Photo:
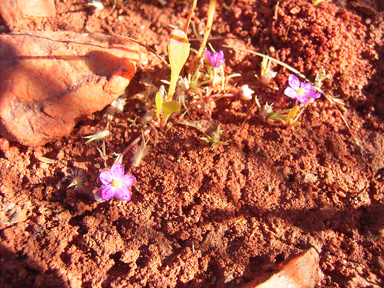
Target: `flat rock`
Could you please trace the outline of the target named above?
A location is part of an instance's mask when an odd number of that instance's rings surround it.
[[[290,261],[265,281],[260,284],[260,279],[256,279],[244,285],[243,288],[284,288],[288,287],[293,288],[307,288],[320,287],[321,282],[323,275],[320,269],[319,264],[319,256],[314,248],[310,248],[308,251],[298,256]]]
[[[129,40],[119,37],[105,35],[100,33],[88,35],[83,35],[67,32],[45,32],[38,34],[9,34],[0,36],[0,135],[12,141],[16,141],[28,146],[40,146],[69,134],[81,117],[89,115],[102,109],[123,94],[125,90],[136,71],[136,66],[139,61],[139,45]]]
[[[25,25],[30,22],[37,17],[55,17],[56,13],[54,0],[0,0],[0,14],[5,23],[8,27],[11,30],[15,28],[21,28]]]

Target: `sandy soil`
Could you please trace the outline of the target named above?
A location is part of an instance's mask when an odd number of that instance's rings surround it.
[[[95,202],[93,190],[101,185],[97,177],[105,165],[97,149],[102,143],[86,144],[82,137],[104,129],[107,122],[102,111],[81,120],[69,136],[41,147],[26,147],[0,137],[1,287],[240,287],[253,279],[274,271],[285,261],[312,247],[319,253],[321,270],[325,274],[322,287],[384,287],[384,53],[384,7],[381,1],[325,1],[317,6],[305,1],[259,1],[235,0],[218,2],[210,43],[217,50],[227,44],[262,52],[266,49],[270,55],[293,66],[311,80],[324,69],[330,77],[322,83],[325,91],[345,101],[347,128],[336,107],[322,97],[306,108],[300,119],[301,126],[293,127],[261,117],[254,102],[223,98],[200,109],[191,109],[185,120],[221,123],[222,139],[230,144],[213,150],[200,138],[206,136],[198,130],[178,123],[177,118],[171,119],[165,130],[156,129],[151,132],[148,153],[138,167],[131,167],[132,155],[128,154],[123,160],[124,167],[138,179],[130,202]],[[94,13],[78,0],[56,1],[57,19],[37,19],[25,27],[32,31],[48,31],[103,32],[127,35],[145,43],[164,56],[172,28],[166,25],[184,25],[188,11],[188,1],[169,1],[166,8],[157,1],[124,1],[114,9],[108,3],[102,11]],[[119,153],[141,134],[145,105],[131,96],[152,84],[159,87],[161,79],[169,79],[169,70],[155,57],[148,54],[148,61],[141,66],[127,90],[128,100],[123,113],[116,116],[109,128],[111,133],[105,140],[107,154]],[[242,77],[233,79],[232,85],[248,84],[257,94],[261,103],[274,103],[275,110],[292,108],[292,102],[283,94],[290,71],[272,63],[272,69],[278,73],[269,84],[280,88],[277,92],[262,84],[254,75],[260,73],[261,57],[224,48],[227,73],[241,73]],[[73,190],[64,176],[72,170],[83,169],[86,175],[84,191]],[[197,33],[205,28],[208,1],[199,1],[193,20]],[[192,29],[189,36],[194,49],[200,46]],[[37,160],[40,156],[55,159],[54,165]],[[111,166],[114,160],[108,157],[106,165]]]

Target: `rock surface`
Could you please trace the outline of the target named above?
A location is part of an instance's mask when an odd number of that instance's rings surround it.
[[[136,65],[139,60],[139,45],[126,39],[100,34],[94,34],[86,36],[67,32],[48,32],[40,34],[18,34],[0,35],[0,76],[1,80],[0,95],[0,135],[12,141],[17,141],[24,145],[33,146],[38,146],[57,139],[69,134],[80,118],[100,110],[124,93],[125,89],[136,72]]]
[[[5,23],[11,30],[15,28],[21,28],[25,25],[30,22],[36,17],[55,17],[56,13],[54,0],[2,0],[0,3],[0,14]]]
[[[266,281],[258,285],[255,283],[259,283],[259,279],[253,281],[242,287],[244,288],[278,288],[282,287],[301,288],[307,288],[320,287],[320,283],[323,277],[322,273],[319,266],[319,256],[315,249],[313,247],[303,254],[295,258],[282,267],[279,271],[274,274]]]

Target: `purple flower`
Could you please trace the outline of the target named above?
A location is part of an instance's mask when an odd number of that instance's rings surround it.
[[[221,66],[225,61],[223,51],[221,50],[218,52],[211,53],[207,48],[206,50],[206,55],[210,66],[215,67],[215,68]]]
[[[289,97],[298,99],[301,103],[306,103],[310,100],[308,99],[311,98],[316,99],[320,97],[320,93],[316,93],[315,88],[312,84],[304,82],[300,84],[300,80],[294,75],[292,73],[289,77],[289,81],[288,82],[290,86],[285,89],[284,93]]]
[[[103,185],[101,189],[101,198],[104,200],[109,200],[115,197],[120,200],[130,201],[131,195],[130,187],[133,186],[136,181],[135,177],[129,174],[124,174],[124,168],[122,164],[118,162],[119,163],[115,163],[109,171],[104,171],[100,173],[99,178]]]

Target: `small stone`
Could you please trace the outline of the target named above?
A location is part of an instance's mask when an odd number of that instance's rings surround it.
[[[0,150],[3,152],[5,152],[9,150],[9,141],[6,139],[2,137],[0,137]]]
[[[292,15],[296,15],[297,14],[301,11],[299,7],[296,6],[294,7],[290,10],[290,12]]]
[[[321,287],[320,283],[324,276],[321,271],[319,265],[319,256],[314,248],[310,248],[308,251],[299,256],[293,259],[282,267],[279,271],[272,275],[269,279],[264,282],[260,284],[260,279],[256,279],[244,285],[243,288],[269,288],[290,287],[294,288],[311,287]]]

